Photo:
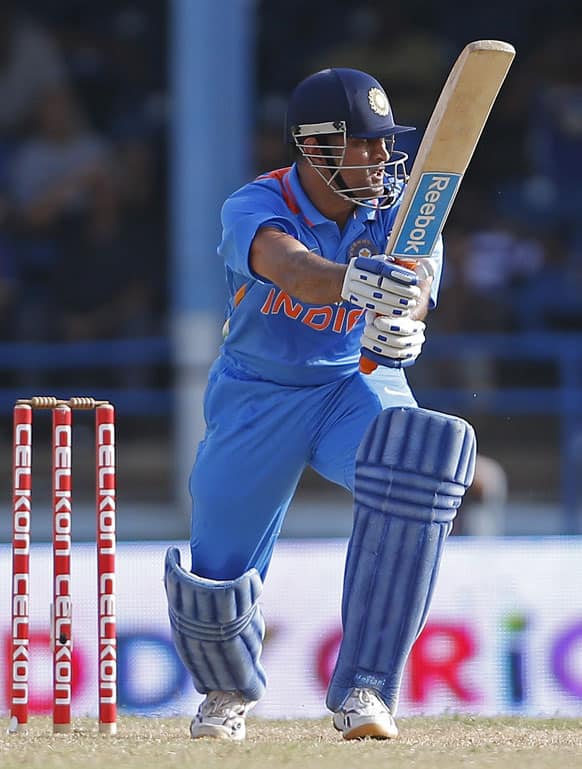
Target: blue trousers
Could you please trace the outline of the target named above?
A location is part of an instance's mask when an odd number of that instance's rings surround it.
[[[416,405],[402,369],[379,368],[370,376],[358,374],[327,384],[315,386],[291,387],[263,381],[239,379],[219,358],[211,369],[204,405],[207,431],[198,449],[189,488],[193,499],[191,540],[192,571],[199,576],[217,580],[235,579],[252,567],[256,568],[264,579],[287,510],[304,469],[309,465],[322,476],[347,489],[353,490],[356,453],[367,426],[381,410],[390,407]]]

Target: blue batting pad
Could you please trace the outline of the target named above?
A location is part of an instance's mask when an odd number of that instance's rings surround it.
[[[212,690],[239,691],[248,701],[258,701],[264,693],[266,682],[265,673],[259,661],[266,624],[257,601],[262,592],[262,581],[257,571],[253,568],[235,580],[219,581],[202,578],[185,571],[180,564],[180,554],[178,548],[172,547],[167,550],[165,565],[165,585],[168,601],[170,622],[175,646],[182,661],[191,674],[197,691],[204,694]]]
[[[385,410],[378,415],[366,432],[356,457],[354,525],[348,548],[342,600],[343,639],[327,697],[327,706],[333,711],[337,710],[352,687],[375,688],[394,714],[397,704],[403,669],[413,644],[424,626],[432,597],[444,544],[463,496],[473,480],[476,448],[473,428],[462,419],[422,409],[404,407]]]

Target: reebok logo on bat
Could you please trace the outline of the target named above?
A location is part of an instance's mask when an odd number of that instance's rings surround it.
[[[392,256],[413,258],[428,257],[432,254],[438,237],[442,230],[462,177],[462,174],[440,173],[426,173],[421,175],[418,185],[403,223],[392,252]]]
[[[435,219],[434,213],[437,208],[442,195],[448,189],[450,182],[450,177],[442,176],[438,176],[432,178],[419,209],[419,213],[414,220],[414,229],[410,232],[405,249],[405,253],[411,253],[417,256],[419,249],[426,245],[426,241],[427,229]]]

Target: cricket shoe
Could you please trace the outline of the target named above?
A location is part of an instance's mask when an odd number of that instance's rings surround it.
[[[333,716],[333,726],[342,733],[344,739],[349,740],[368,738],[383,739],[394,738],[398,736],[398,730],[394,719],[389,709],[373,689],[365,688],[352,688],[339,709]]]
[[[238,691],[222,691],[214,690],[209,692],[204,700],[200,705],[197,713],[190,724],[190,732],[193,739],[205,737],[237,741],[245,740],[246,732],[245,719],[248,712],[257,702],[245,700]]]

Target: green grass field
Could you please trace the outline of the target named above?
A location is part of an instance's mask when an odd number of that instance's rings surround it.
[[[26,732],[13,735],[2,734],[0,741],[0,768],[5,769],[76,769],[86,767],[101,769],[166,769],[170,767],[189,769],[278,769],[362,769],[366,767],[388,767],[392,769],[466,769],[580,769],[582,765],[582,720],[566,719],[545,720],[500,718],[490,719],[461,716],[455,717],[400,719],[401,736],[398,740],[387,742],[346,742],[331,728],[329,719],[313,721],[267,721],[249,718],[247,742],[237,744],[207,740],[189,740],[187,719],[120,718],[118,736],[110,738],[99,735],[94,721],[87,719],[75,720],[72,735],[52,735],[49,718],[33,718]]]

